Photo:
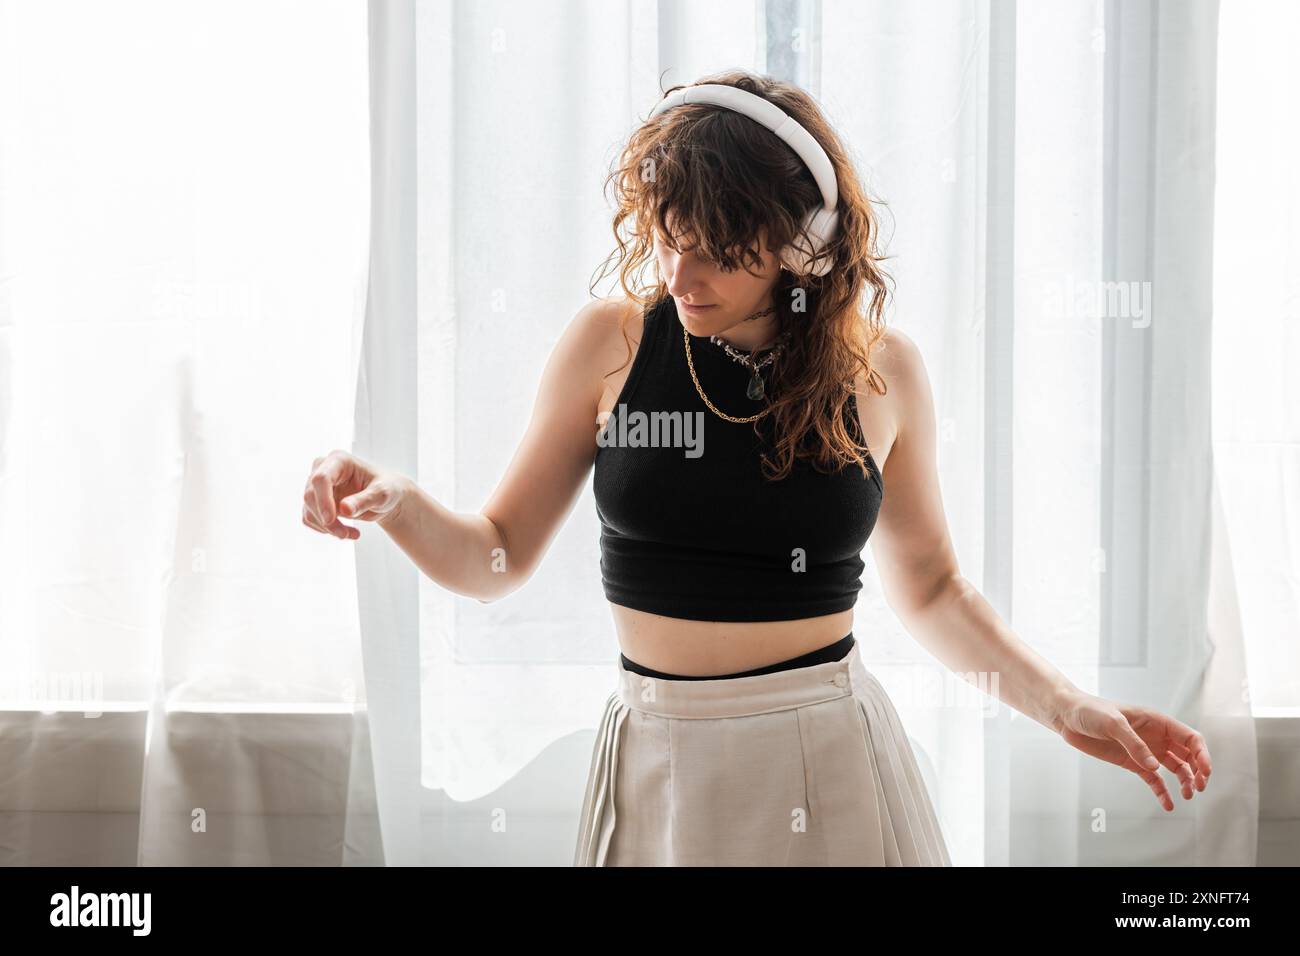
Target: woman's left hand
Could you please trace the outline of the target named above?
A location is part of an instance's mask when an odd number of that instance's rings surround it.
[[[1173,718],[1144,707],[1122,705],[1083,692],[1069,699],[1061,711],[1059,732],[1067,743],[1085,753],[1133,771],[1146,782],[1166,811],[1174,810],[1174,803],[1158,770],[1160,764],[1178,776],[1184,800],[1191,800],[1194,790],[1204,791],[1211,772],[1210,753],[1201,734]]]

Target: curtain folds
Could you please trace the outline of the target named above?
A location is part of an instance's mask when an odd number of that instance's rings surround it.
[[[569,864],[595,729],[616,677],[617,639],[600,586],[597,516],[588,483],[532,581],[505,600],[481,605],[433,585],[374,524],[353,544],[307,531],[300,522],[302,488],[313,460],[338,447],[411,476],[450,509],[479,510],[501,476],[528,421],[544,361],[614,244],[604,174],[665,87],[736,66],[799,83],[817,95],[879,207],[895,294],[886,320],[918,341],[934,389],[943,500],[962,570],[1026,641],[1090,692],[1172,714],[1206,734],[1215,764],[1210,790],[1166,814],[1135,775],[1086,757],[930,660],[884,603],[871,547],[853,631],[902,719],[956,865],[1252,865],[1268,841],[1260,780],[1297,778],[1269,761],[1270,730],[1298,715],[1297,416],[1289,372],[1299,353],[1294,120],[1254,104],[1260,90],[1294,87],[1294,9],[1241,1],[795,0],[394,0],[196,4],[0,4],[0,865]]]
[[[961,697],[885,606],[871,562],[855,629],[902,715],[959,863],[1253,862],[1252,810],[1259,805],[1252,719],[1228,692],[1246,657],[1225,593],[1232,567],[1223,536],[1213,534],[1213,473],[1207,378],[1211,322],[1217,2],[1021,4],[1012,0],[918,3],[628,3],[568,4],[565,18],[508,2],[414,3],[414,62],[387,115],[412,122],[417,220],[413,246],[393,251],[415,276],[414,323],[369,315],[405,338],[386,347],[417,358],[418,401],[397,404],[421,485],[455,509],[477,509],[494,487],[526,423],[543,360],[611,245],[601,180],[619,146],[667,86],[736,64],[797,81],[816,92],[881,206],[897,293],[889,319],[920,342],[935,389],[945,503],[963,568],[1019,633],[1087,690],[1172,713],[1203,730],[1233,785],[1166,816],[1136,777],[1085,758],[1038,725],[981,697]],[[419,601],[422,816],[395,821],[426,862],[458,862],[510,846],[517,858],[566,859],[591,735],[614,673],[617,644],[599,589],[597,531],[588,488],[529,586],[492,606],[457,598],[422,580]],[[552,823],[505,839],[490,827],[449,830],[489,809]],[[409,680],[411,623],[403,614],[400,660],[381,650],[379,681]],[[417,730],[406,724],[392,742],[407,780]],[[408,176],[406,160],[376,163],[383,192],[386,169]],[[396,62],[410,55],[404,36],[394,38]],[[371,72],[392,67],[379,51]],[[406,4],[372,3],[391,15]]]
[[[343,863],[354,746],[366,730],[354,713],[364,699],[351,549],[302,527],[302,490],[314,458],[349,441],[366,271],[367,162],[365,10],[345,1],[311,5],[311,43],[302,43],[304,8],[298,4],[0,3],[0,864],[337,864]]]

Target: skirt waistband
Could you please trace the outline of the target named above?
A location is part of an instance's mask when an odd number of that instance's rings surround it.
[[[848,696],[865,673],[859,659],[859,646],[856,641],[848,654],[840,660],[752,676],[702,680],[666,680],[642,675],[629,670],[619,661],[619,697],[628,708],[657,716],[702,719],[746,716],[789,709]]]

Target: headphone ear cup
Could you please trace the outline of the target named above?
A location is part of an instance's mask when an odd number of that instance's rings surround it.
[[[821,207],[812,211],[804,218],[802,230],[782,252],[782,261],[791,272],[798,276],[823,276],[829,272],[833,263],[833,257],[820,255],[836,234],[838,225],[838,211]]]
[[[809,276],[811,263],[806,251],[796,244],[801,240],[797,239],[782,250],[781,259],[781,265],[797,277]]]

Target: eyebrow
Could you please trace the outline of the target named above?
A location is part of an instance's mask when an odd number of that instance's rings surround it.
[[[677,252],[691,252],[698,248],[698,244],[688,247],[683,247],[674,243],[675,242],[667,237],[659,236],[665,245]]]

